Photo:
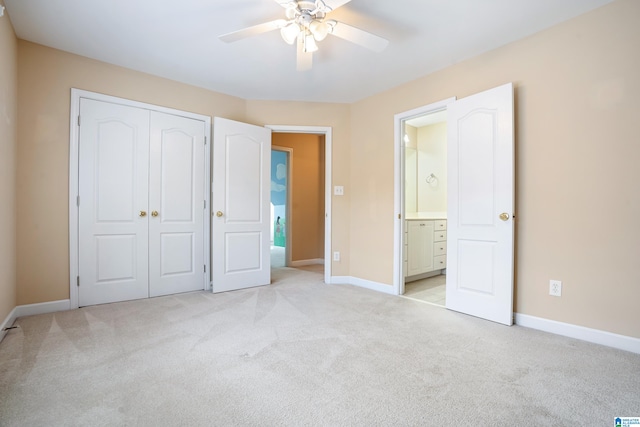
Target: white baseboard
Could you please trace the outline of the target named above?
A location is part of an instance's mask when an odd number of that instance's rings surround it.
[[[17,306],[12,310],[2,324],[0,324],[0,342],[4,338],[7,332],[5,329],[12,326],[19,317],[50,313],[68,310],[70,309],[70,300],[59,300],[61,301],[56,301]]]
[[[15,309],[17,317],[29,316],[34,315],[51,313],[61,311],[65,311],[70,309],[70,301],[68,298],[67,300],[63,300],[40,303],[18,306]]]
[[[350,276],[332,276],[330,284],[347,284],[368,289],[387,294],[395,295],[394,287],[391,285],[384,284]]]
[[[556,334],[627,351],[640,354],[640,338],[636,338],[584,327],[541,318],[528,315],[515,313],[515,323],[520,326],[526,327]]]
[[[295,261],[291,261],[290,266],[293,267],[298,267],[312,265],[324,265],[324,259],[319,258],[317,259],[301,260]]]

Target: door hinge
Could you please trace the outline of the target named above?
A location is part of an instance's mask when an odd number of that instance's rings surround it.
[[[204,265],[204,271],[206,274],[206,265]]]
[[[77,205],[79,208],[80,204],[80,197],[78,194],[77,199]]]
[[[206,211],[206,200],[204,200],[204,208]]]
[[[81,124],[81,117],[79,114],[77,120],[78,126],[82,125]]]
[[[206,146],[207,142],[207,138],[205,135],[204,139],[204,143]]]
[[[77,277],[77,287],[81,286],[80,285],[80,279],[78,275]]]

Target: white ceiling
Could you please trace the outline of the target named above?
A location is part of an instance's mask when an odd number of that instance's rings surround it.
[[[229,44],[219,41],[217,36],[249,26],[284,17],[284,9],[273,0],[5,0],[8,14],[19,38],[91,58],[247,99],[292,100],[350,103],[391,88],[539,31],[610,2],[609,0],[354,0],[330,13],[330,17],[386,38],[391,42],[383,53],[375,53],[332,36],[319,43],[320,51],[314,54],[313,70],[305,72],[296,72],[295,47],[287,45],[275,31]]]

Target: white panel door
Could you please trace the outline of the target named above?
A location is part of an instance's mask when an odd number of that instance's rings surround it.
[[[513,323],[514,217],[514,144],[513,121],[513,84],[507,84],[454,102],[448,108],[448,214],[446,307],[450,309],[508,325]]]
[[[80,109],[82,120],[79,142],[79,276],[81,284],[79,291],[79,302],[81,306],[148,297],[148,217],[147,213],[149,126],[149,113],[145,110],[81,98]]]
[[[271,151],[271,131],[265,128],[214,117],[212,204],[212,283],[213,293],[270,284],[270,173]]]
[[[204,263],[204,205],[205,125],[202,121],[159,112],[151,112],[149,170],[149,293],[150,297],[204,289],[205,280]]]

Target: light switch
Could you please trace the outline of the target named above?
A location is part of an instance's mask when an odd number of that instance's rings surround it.
[[[334,195],[336,195],[340,196],[344,195],[344,187],[342,186],[334,186]]]

